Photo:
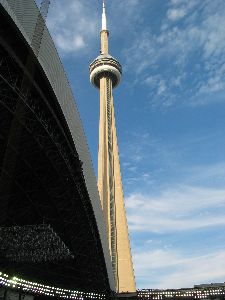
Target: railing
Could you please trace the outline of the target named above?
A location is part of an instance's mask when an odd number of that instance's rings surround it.
[[[138,299],[149,300],[173,299],[185,299],[183,298],[190,299],[224,299],[225,297],[225,286],[221,284],[222,285],[216,285],[210,284],[212,285],[204,285],[192,288],[182,289],[178,289],[156,290],[158,289],[141,290],[137,291],[137,295]]]
[[[14,289],[22,292],[25,293],[37,294],[47,296],[51,296],[53,297],[66,299],[87,300],[91,299],[102,300],[106,299],[106,295],[102,293],[83,292],[83,291],[65,289],[57,287],[42,284],[30,281],[25,280],[14,276],[12,277],[11,277],[7,274],[0,272],[0,285],[9,289]]]

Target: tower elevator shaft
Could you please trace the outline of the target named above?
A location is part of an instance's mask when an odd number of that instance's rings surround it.
[[[100,35],[101,39],[101,55],[96,58],[90,65],[90,77],[91,81],[95,87],[99,88],[100,92],[100,109],[99,132],[98,172],[98,186],[102,208],[108,236],[108,242],[117,292],[135,292],[136,290],[128,232],[121,175],[118,145],[117,139],[114,106],[112,90],[119,84],[122,73],[122,68],[118,61],[108,53],[108,37],[109,33],[106,26],[106,21],[105,6],[103,1],[102,28]]]

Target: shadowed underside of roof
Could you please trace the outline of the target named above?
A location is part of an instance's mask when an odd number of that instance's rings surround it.
[[[0,35],[0,170],[1,177],[0,186],[0,267],[8,273],[26,278],[31,280],[64,287],[96,291],[110,291],[114,286],[104,225],[96,183],[88,151],[78,113],[74,104],[72,94],[53,44],[46,29],[43,38],[38,59],[30,48],[29,43],[37,14],[37,9],[33,1],[18,1],[0,1],[1,26]],[[13,15],[12,11],[16,9],[16,4],[25,15]],[[32,28],[25,30],[27,25],[28,20]],[[26,24],[19,28],[19,24]],[[52,63],[48,62],[53,59]]]

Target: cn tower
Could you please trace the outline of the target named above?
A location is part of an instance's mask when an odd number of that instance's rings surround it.
[[[119,153],[117,139],[112,90],[120,84],[122,73],[122,68],[119,62],[109,54],[108,40],[109,32],[107,28],[105,1],[103,0],[102,29],[100,33],[101,43],[101,53],[90,65],[90,79],[93,85],[100,90],[100,109],[99,132],[98,170],[98,187],[108,235],[109,248],[111,256],[112,265],[115,279],[117,292],[135,292],[136,289],[130,245],[126,215],[120,167]]]

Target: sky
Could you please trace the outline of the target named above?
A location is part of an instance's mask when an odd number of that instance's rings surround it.
[[[225,281],[225,17],[225,0],[107,0],[107,12],[109,35],[110,54],[117,58],[123,66],[123,78],[119,87],[114,90],[115,109],[124,192],[137,288],[174,288],[191,287],[195,284]],[[101,0],[52,0],[47,21],[48,27],[51,33],[64,66],[76,100],[87,138],[94,167],[97,172],[99,101],[98,90],[91,86],[89,79],[89,64],[99,53],[100,46],[99,33],[101,25]]]

